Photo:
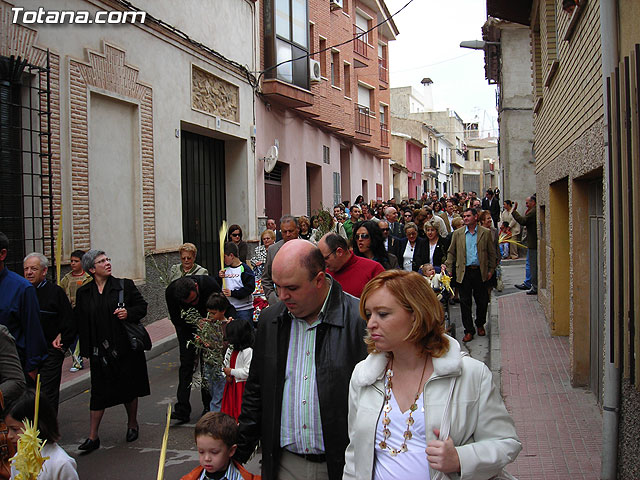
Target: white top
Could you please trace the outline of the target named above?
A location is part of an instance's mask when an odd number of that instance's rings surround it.
[[[436,273],[431,277],[427,277],[430,282],[431,286],[434,290],[439,290],[442,288],[441,279],[441,274]]]
[[[71,457],[56,443],[46,443],[43,448],[41,453],[42,457],[50,457],[44,462],[42,471],[37,478],[40,480],[80,480],[76,470],[76,461]],[[11,480],[15,479],[17,472],[13,463],[11,469]]]
[[[429,247],[430,251],[429,256],[429,260],[433,265],[433,257],[436,246],[437,248],[437,243],[433,244],[433,245],[429,243]],[[434,266],[435,268],[435,265]]]
[[[231,371],[231,376],[235,377],[236,382],[243,382],[247,380],[253,352],[252,348],[246,348],[239,352],[236,361],[235,367]],[[231,356],[233,352],[233,348],[231,346],[226,349],[224,363],[224,367],[230,367]]]
[[[407,452],[400,453],[395,457],[387,450],[382,450],[378,444],[384,439],[382,419],[385,414],[381,413],[376,430],[374,470],[373,480],[410,479],[414,480],[429,479],[429,466],[426,453],[426,443],[424,410],[421,392],[417,404],[419,408],[413,414],[414,423],[410,429],[412,437],[407,443]],[[390,402],[391,410],[387,415],[390,420],[388,427],[391,433],[386,442],[390,448],[400,449],[407,426],[406,422],[409,415],[409,410],[403,413],[401,412],[392,390]]]
[[[242,265],[236,267],[232,267],[230,266],[225,268],[225,276],[226,288],[232,291],[237,290],[243,287],[241,276],[244,270],[244,266]],[[251,294],[249,296],[242,298],[236,298],[232,296],[228,297],[227,298],[232,305],[239,311],[248,310],[253,308],[253,298]]]
[[[407,243],[403,256],[403,269],[407,271],[412,271],[413,259],[413,257],[415,246],[413,248],[408,240]]]

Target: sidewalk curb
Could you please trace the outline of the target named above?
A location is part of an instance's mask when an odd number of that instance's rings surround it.
[[[60,390],[60,403],[76,396],[86,391],[90,388],[90,373],[87,371],[61,385]],[[177,335],[174,333],[166,337],[158,340],[154,342],[151,350],[145,353],[146,359],[147,362],[178,346]]]
[[[489,354],[489,367],[492,373],[494,383],[501,393],[501,357],[499,329],[499,317],[498,296],[492,296],[490,306],[490,331]]]

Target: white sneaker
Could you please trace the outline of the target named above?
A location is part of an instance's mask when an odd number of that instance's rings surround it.
[[[80,370],[75,366],[72,366],[69,371],[71,372],[75,372],[74,373]]]

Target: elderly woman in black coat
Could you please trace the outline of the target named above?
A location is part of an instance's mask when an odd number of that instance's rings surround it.
[[[147,312],[147,304],[132,280],[126,279],[121,280],[111,275],[111,262],[103,250],[90,250],[82,258],[84,270],[93,276],[94,281],[82,286],[77,292],[74,316],[80,335],[81,355],[90,359],[91,386],[90,407],[90,436],[79,446],[79,450],[90,452],[100,447],[98,431],[105,409],[120,404],[124,404],[128,417],[126,441],[131,442],[137,440],[139,428],[137,420],[138,397],[150,395],[149,382],[144,351],[132,351],[123,322],[139,323]],[[119,302],[119,292],[123,290],[123,306]]]

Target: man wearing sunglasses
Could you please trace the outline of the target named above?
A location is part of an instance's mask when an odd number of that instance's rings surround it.
[[[397,237],[391,234],[391,230],[388,222],[382,219],[378,224],[382,232],[384,243],[385,248],[388,252],[392,254],[398,258],[399,251],[400,245],[400,238]],[[404,231],[404,227],[402,230]]]

